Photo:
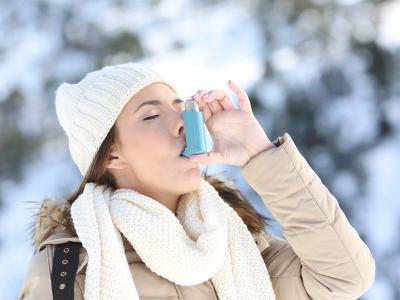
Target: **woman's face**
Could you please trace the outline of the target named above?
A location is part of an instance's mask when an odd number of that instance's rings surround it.
[[[199,164],[186,160],[179,156],[185,144],[185,134],[183,124],[184,101],[178,98],[176,94],[164,83],[152,83],[133,96],[123,109],[116,121],[117,137],[116,141],[112,147],[110,156],[109,167],[117,182],[118,188],[131,188],[143,194],[165,202],[172,210],[173,200],[183,194],[198,188],[201,179]],[[144,104],[150,100],[160,104]]]

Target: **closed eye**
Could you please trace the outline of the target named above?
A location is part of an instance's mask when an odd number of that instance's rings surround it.
[[[154,119],[160,115],[155,115],[142,119],[145,120],[149,120]]]

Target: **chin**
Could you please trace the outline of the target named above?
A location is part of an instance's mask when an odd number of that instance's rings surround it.
[[[189,176],[185,177],[183,184],[183,188],[184,192],[185,193],[193,191],[199,188],[200,187],[201,177],[201,176],[199,172],[198,176]]]

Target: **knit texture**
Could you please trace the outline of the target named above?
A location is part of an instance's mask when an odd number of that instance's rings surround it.
[[[140,299],[134,283],[124,251],[121,233],[125,236],[149,269],[159,275],[180,285],[195,285],[211,279],[220,300],[249,300],[260,299],[273,300],[275,296],[267,268],[250,232],[240,217],[219,195],[215,188],[205,180],[201,179],[199,189],[182,195],[177,207],[177,215],[161,203],[132,189],[118,189],[114,191],[92,183],[87,183],[82,193],[71,206],[71,216],[77,233],[89,256],[86,273],[84,299]]]
[[[179,97],[179,92],[176,86],[157,71],[148,65],[143,63],[128,63],[110,66],[106,66],[101,69],[88,73],[80,82],[73,84],[64,82],[57,88],[56,95],[55,106],[58,119],[68,138],[68,145],[72,159],[79,169],[82,176],[85,176],[97,152],[112,126],[128,101],[143,88],[152,83],[159,82],[167,84]]]

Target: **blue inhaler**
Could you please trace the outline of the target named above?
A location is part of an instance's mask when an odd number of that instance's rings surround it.
[[[207,148],[205,126],[203,116],[203,112],[200,112],[197,101],[190,97],[185,101],[185,111],[183,111],[184,125],[185,131],[186,147],[181,155],[188,157],[194,154],[207,153]]]

